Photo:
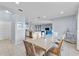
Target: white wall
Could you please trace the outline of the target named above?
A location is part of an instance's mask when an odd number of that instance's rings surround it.
[[[15,37],[15,45],[20,44],[22,41],[23,43],[23,41],[25,38],[25,18],[23,16],[15,15],[14,28],[16,29],[12,31],[16,33],[14,33]],[[13,37],[14,37],[14,36],[13,35]]]
[[[54,30],[55,31],[56,31],[60,33],[62,33],[67,30],[68,27],[71,32],[75,32],[75,34],[77,30],[75,29],[77,29],[76,25],[77,23],[76,16],[67,16],[69,17],[64,17],[56,19],[53,20],[53,24],[54,28],[53,26]]]
[[[79,10],[78,8],[77,20],[77,50],[79,50]]]
[[[0,21],[0,40],[7,39],[11,39],[11,22],[4,21]]]
[[[69,31],[75,34],[75,42],[76,40],[77,27],[77,19],[75,15],[73,15],[71,16],[63,17],[54,19],[53,22],[53,27],[54,31],[59,33],[60,34],[64,33],[67,29],[71,30]]]
[[[20,22],[24,25],[22,26],[25,26],[25,20],[23,16],[15,14],[11,14],[7,13],[4,11],[0,11],[0,40],[7,39],[11,39],[13,43],[14,42],[16,44],[17,44],[24,39],[25,39],[25,28],[24,27],[20,29],[17,27],[17,23]]]
[[[10,20],[10,14],[9,14],[4,11],[0,11],[0,40],[7,39],[11,39],[11,20],[10,22],[11,18]]]

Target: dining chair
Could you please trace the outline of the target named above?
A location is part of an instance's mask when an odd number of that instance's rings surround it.
[[[43,56],[45,53],[45,51],[41,48],[35,45],[28,42],[24,40],[24,43],[26,51],[26,55],[29,56]]]
[[[54,56],[60,56],[61,54],[61,47],[63,42],[63,38],[62,40],[59,41],[61,42],[55,42],[57,46],[58,44],[58,46],[50,48],[47,53],[50,55],[51,54]]]
[[[37,56],[45,56],[46,50],[40,47],[35,45],[34,48],[35,46],[35,51]]]
[[[63,34],[62,37],[57,40],[58,41],[54,43],[58,45],[61,41],[61,44],[63,42],[65,38],[65,34]]]
[[[26,55],[31,56],[29,55],[34,55],[33,45],[30,43],[26,41],[23,41],[25,46],[26,51]]]

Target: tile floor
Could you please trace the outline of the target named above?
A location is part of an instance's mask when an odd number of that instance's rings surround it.
[[[11,44],[13,43],[9,40],[5,39],[6,40],[0,40],[0,56],[10,56],[15,54],[14,48],[15,50],[14,44]]]
[[[26,55],[25,52],[24,44],[22,43],[16,46],[9,40],[0,40],[0,56],[25,56]],[[61,55],[64,56],[79,56],[79,51],[76,50],[76,44],[71,44],[67,42],[64,42],[63,45]]]

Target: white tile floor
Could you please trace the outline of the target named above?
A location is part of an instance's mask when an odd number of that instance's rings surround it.
[[[16,46],[9,40],[0,40],[0,56],[25,56],[25,51],[23,43],[20,45]]]
[[[22,43],[16,46],[9,40],[0,40],[0,56],[25,56],[25,51],[24,44]],[[65,42],[64,41],[62,50],[61,55],[64,56],[79,56],[79,51],[76,50],[76,45],[74,44],[72,44]]]
[[[76,46],[76,44],[72,44],[67,42],[65,42],[64,41],[63,46],[61,54],[63,56],[79,56],[79,51],[77,51]]]
[[[9,56],[14,55],[15,51],[13,50],[15,49],[14,44],[11,44],[13,43],[9,40],[5,39],[6,40],[0,40],[0,56]]]

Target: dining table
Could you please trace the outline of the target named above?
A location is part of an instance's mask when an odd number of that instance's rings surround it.
[[[29,42],[36,45],[37,46],[41,47],[43,49],[47,52],[50,48],[58,46],[54,43],[58,41],[57,39],[52,36],[46,36],[48,37],[43,37],[35,39],[33,38],[26,37],[26,40],[25,41]]]

